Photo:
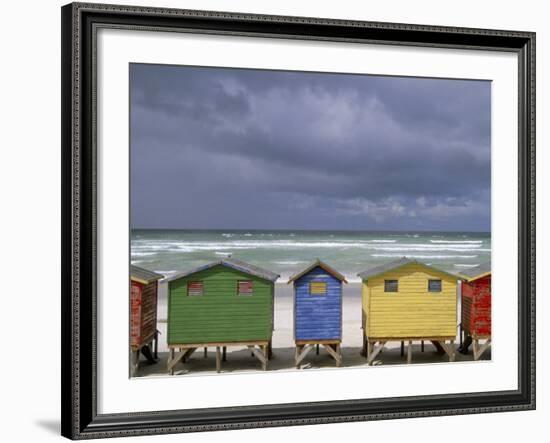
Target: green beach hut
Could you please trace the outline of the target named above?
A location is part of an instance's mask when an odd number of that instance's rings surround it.
[[[260,361],[265,371],[271,353],[274,307],[274,283],[280,276],[272,272],[230,257],[228,257],[191,270],[180,273],[168,279],[168,335],[167,340],[170,353],[168,361],[168,372],[173,375],[175,365],[180,361],[185,362],[198,348],[204,348],[206,353],[208,347],[216,347],[216,370],[220,372],[222,359],[225,360],[227,346],[247,346]]]

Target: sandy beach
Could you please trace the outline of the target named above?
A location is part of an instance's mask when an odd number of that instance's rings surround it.
[[[273,341],[273,357],[269,362],[268,371],[289,370],[296,370],[294,364],[293,317],[293,307],[292,286],[284,283],[277,283],[275,289],[275,303]],[[366,358],[360,355],[361,347],[361,310],[360,283],[352,282],[344,286],[343,309],[342,367],[367,367]],[[159,362],[150,365],[142,356],[136,376],[167,376],[166,368],[168,353],[166,341],[167,333],[167,286],[164,282],[159,287],[158,312],[158,329],[161,334],[159,340]],[[222,373],[248,372],[261,370],[261,363],[244,347],[228,347],[227,352],[227,361],[222,363]],[[215,348],[209,348],[206,359],[202,348],[196,351],[185,364],[178,363],[173,375],[185,375],[216,374],[215,361]],[[420,343],[414,343],[412,364],[442,363],[451,365],[447,356],[438,354],[432,343],[426,343],[422,353]],[[312,349],[301,366],[302,370],[335,368],[334,361],[321,346],[318,356]],[[387,343],[385,348],[375,361],[375,365],[385,365],[406,364],[406,356],[400,356],[400,342]],[[471,351],[467,356],[456,352],[456,362],[474,361]],[[489,349],[480,359],[491,360],[491,354]]]

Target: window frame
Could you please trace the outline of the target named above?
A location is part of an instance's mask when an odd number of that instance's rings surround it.
[[[190,297],[200,297],[204,296],[204,281],[202,280],[195,280],[193,281],[189,281],[187,284],[187,296]],[[201,288],[201,293],[199,294],[191,294],[190,291],[190,286],[193,284],[200,284]]]
[[[399,280],[397,279],[384,279],[384,293],[395,293],[399,292]],[[388,290],[388,286],[390,282],[395,282],[395,290]]]
[[[253,296],[254,294],[254,280],[237,280],[237,284],[236,291],[237,296],[246,296],[244,297]],[[240,292],[240,287],[241,283],[250,283],[250,291],[249,293],[245,292]]]
[[[315,280],[308,282],[308,291],[309,295],[314,296],[326,296],[328,292],[328,285],[326,281],[322,281]],[[312,292],[312,285],[314,284],[321,284],[324,286],[324,290],[322,293],[318,292]]]
[[[442,291],[442,279],[428,279],[428,292],[431,293],[441,293]],[[439,290],[432,290],[429,285],[433,282],[439,282]]]

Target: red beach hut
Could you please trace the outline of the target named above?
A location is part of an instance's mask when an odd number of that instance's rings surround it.
[[[130,267],[130,280],[131,284],[130,293],[130,326],[131,376],[135,375],[138,365],[140,352],[152,363],[156,361],[158,344],[157,317],[158,280],[164,278],[163,275],[132,265]],[[153,354],[151,348],[154,346]]]
[[[491,341],[491,267],[490,263],[484,263],[476,267],[461,272],[461,275],[464,279],[462,285],[461,328],[463,336],[463,343],[459,351],[464,354],[468,353],[469,346],[473,343],[474,360],[478,360],[485,351],[490,347]],[[486,341],[480,346],[480,340]]]

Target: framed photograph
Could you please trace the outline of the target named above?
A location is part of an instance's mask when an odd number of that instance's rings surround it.
[[[62,7],[62,435],[78,439],[535,409],[535,34],[527,32],[75,3]]]

